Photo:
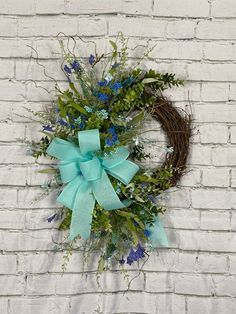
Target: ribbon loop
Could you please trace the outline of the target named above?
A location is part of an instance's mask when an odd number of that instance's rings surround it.
[[[56,200],[72,210],[72,216],[70,230],[70,239],[72,240],[79,235],[84,239],[88,239],[90,235],[93,211],[96,201],[106,210],[111,210],[120,209],[129,206],[131,202],[122,202],[117,195],[109,179],[107,173],[114,177],[125,184],[128,184],[139,169],[137,165],[132,162],[127,160],[129,153],[125,147],[119,147],[116,151],[105,157],[98,158],[93,154],[101,150],[99,130],[96,129],[92,130],[87,130],[78,132],[78,136],[79,148],[74,144],[67,141],[56,138],[52,141],[47,150],[48,154],[61,160],[59,167],[61,178],[63,183],[68,183]]]

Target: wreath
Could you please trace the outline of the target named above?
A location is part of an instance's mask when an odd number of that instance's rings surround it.
[[[68,81],[68,89],[61,91],[57,85],[57,100],[42,110],[33,114],[42,125],[43,136],[39,142],[30,142],[32,155],[37,158],[41,156],[51,157],[60,163],[40,172],[53,174],[52,178],[44,187],[49,192],[56,189],[59,195],[57,201],[64,206],[47,219],[49,223],[60,220],[59,230],[69,230],[68,236],[61,244],[63,248],[67,248],[66,261],[72,250],[83,250],[87,252],[99,252],[98,272],[103,272],[113,260],[123,267],[144,258],[149,255],[150,250],[159,246],[168,246],[168,240],[160,219],[165,210],[160,197],[165,191],[176,185],[185,171],[189,150],[189,142],[191,134],[191,116],[175,107],[162,93],[168,88],[183,85],[183,81],[176,78],[174,74],[167,73],[163,74],[153,70],[142,69],[140,60],[133,66],[128,66],[128,41],[121,33],[114,41],[110,41],[110,53],[99,55],[96,51],[87,58],[78,57],[61,43],[63,54],[62,68]],[[168,144],[164,163],[153,169],[147,168],[143,162],[151,156],[146,152],[141,139],[143,124],[149,116],[159,122],[167,137]],[[147,56],[150,50],[143,56]]]

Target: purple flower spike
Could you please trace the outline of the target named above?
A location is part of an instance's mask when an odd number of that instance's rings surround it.
[[[68,75],[72,73],[71,68],[67,65],[65,65],[64,68],[64,70]]]
[[[95,59],[94,55],[90,54],[89,59],[89,64],[92,65],[94,64],[95,60]]]
[[[53,216],[48,217],[47,221],[50,223],[56,218],[57,214],[56,213],[52,215]]]

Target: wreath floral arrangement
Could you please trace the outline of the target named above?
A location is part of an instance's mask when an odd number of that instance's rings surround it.
[[[163,91],[174,86],[183,85],[183,81],[168,73],[163,74],[153,70],[145,70],[140,67],[140,60],[136,65],[128,66],[128,41],[121,33],[115,41],[110,41],[110,53],[99,55],[96,51],[87,58],[80,58],[62,45],[63,53],[63,62],[62,67],[68,81],[68,89],[62,91],[57,87],[57,100],[42,111],[33,113],[42,126],[43,136],[39,142],[30,141],[31,151],[34,157],[46,156],[59,160],[59,164],[41,172],[54,174],[52,178],[46,185],[47,191],[58,190],[57,201],[64,206],[48,219],[48,223],[61,219],[59,230],[69,230],[69,235],[63,245],[66,243],[69,252],[65,257],[65,262],[73,250],[84,250],[88,252],[99,252],[98,272],[103,272],[113,260],[123,267],[125,263],[129,265],[148,255],[150,250],[160,245],[167,246],[168,242],[160,217],[166,209],[160,202],[159,196],[165,191],[176,184],[184,172],[189,150],[189,140],[191,133],[191,116],[175,108],[170,101],[163,96]],[[163,164],[153,169],[146,168],[141,162],[150,157],[139,138],[142,133],[142,126],[148,115],[159,122],[167,137],[168,147]]]

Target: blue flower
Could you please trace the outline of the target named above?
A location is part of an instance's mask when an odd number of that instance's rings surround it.
[[[56,218],[57,214],[56,213],[52,215],[53,216],[48,217],[47,221],[50,223]]]
[[[72,63],[70,63],[72,69],[75,70],[75,71],[80,69],[80,65],[78,61],[78,60],[75,59]]]
[[[64,70],[68,75],[72,73],[71,68],[67,65],[65,65],[64,68]]]
[[[147,229],[144,230],[144,234],[147,238],[148,237],[151,235],[151,231]]]
[[[92,65],[93,65],[94,61],[95,63],[95,59],[94,55],[90,54],[89,59],[89,64]]]
[[[116,92],[123,87],[121,83],[119,82],[115,82],[114,84],[110,84],[112,85],[110,86],[112,90],[112,91]]]
[[[67,126],[68,124],[66,121],[60,118],[57,122],[62,126]]]
[[[129,254],[127,258],[127,264],[131,265],[134,262],[144,257],[145,257],[145,248],[141,246],[140,242],[137,247],[136,251],[135,252],[133,248],[131,249]]]
[[[98,85],[102,87],[105,86],[107,86],[107,82],[108,83],[105,79],[104,81],[101,81],[97,82]]]
[[[43,125],[42,128],[43,126],[43,131],[47,131],[52,132],[53,131],[52,126],[48,125]]]
[[[98,93],[98,99],[101,101],[105,102],[109,100],[109,95],[102,93]]]
[[[105,141],[106,145],[109,146],[113,146],[118,140],[118,136],[115,129],[115,126],[113,126],[109,128],[108,131],[111,135],[111,137],[107,138]]]

